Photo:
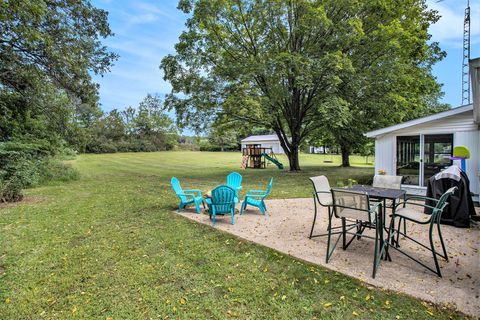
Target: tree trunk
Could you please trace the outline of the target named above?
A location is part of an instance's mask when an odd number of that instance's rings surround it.
[[[299,164],[299,157],[298,146],[292,146],[291,153],[290,151],[287,155],[289,160],[290,171],[299,171],[301,170]]]
[[[342,165],[342,167],[349,167],[350,165],[349,158],[350,152],[349,148],[345,147],[346,146],[341,146]]]

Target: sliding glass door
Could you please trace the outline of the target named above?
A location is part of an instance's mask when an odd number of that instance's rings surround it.
[[[397,175],[404,177],[403,184],[410,185],[419,185],[420,181],[420,136],[398,136],[397,139],[397,164],[396,162]]]
[[[425,135],[403,136],[398,136],[396,144],[396,174],[404,177],[403,185],[426,186],[426,182],[429,178],[452,164],[451,158],[453,147],[453,134],[442,134],[438,135]]]
[[[427,186],[427,180],[432,176],[436,174],[446,168],[452,165],[452,160],[450,160],[453,150],[453,134],[446,134],[444,135],[424,135],[424,154],[423,159],[424,165],[423,182],[423,186]]]

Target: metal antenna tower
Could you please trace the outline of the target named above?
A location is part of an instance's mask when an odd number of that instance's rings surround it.
[[[467,2],[467,6],[465,10],[464,22],[463,39],[463,50],[462,73],[462,105],[469,104],[471,103],[470,94],[470,80],[469,71],[470,49],[470,11],[469,0]]]

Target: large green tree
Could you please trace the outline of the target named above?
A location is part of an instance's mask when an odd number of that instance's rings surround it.
[[[316,108],[341,81],[337,74],[344,68],[348,68],[348,62],[342,54],[355,37],[358,28],[353,19],[345,15],[343,8],[348,8],[348,1],[272,1],[201,0],[197,1],[180,1],[179,8],[191,15],[187,23],[187,30],[181,36],[176,48],[176,55],[169,55],[162,60],[165,77],[172,85],[172,91],[166,101],[168,106],[176,109],[180,124],[201,128],[207,122],[226,115],[242,121],[244,125],[266,127],[277,134],[288,157],[291,170],[300,170],[298,157],[299,147],[314,127]]]
[[[436,14],[426,8],[424,1],[418,0],[400,1],[300,0],[181,0],[178,8],[191,15],[176,47],[176,54],[165,57],[161,62],[166,78],[172,85],[172,90],[166,101],[168,106],[176,110],[180,124],[201,128],[207,122],[225,115],[242,120],[248,125],[264,126],[276,132],[289,159],[291,170],[299,170],[298,153],[300,144],[321,127],[334,133],[348,131],[353,119],[359,116],[369,117],[369,98],[376,109],[376,96],[397,95],[397,102],[405,98],[404,93],[418,98],[426,90],[402,90],[396,93],[397,85],[388,81],[408,82],[410,86],[429,72],[428,68],[422,66],[439,58],[436,44],[427,45],[429,25],[437,20]],[[395,66],[396,61],[404,68],[397,78],[390,76],[374,91],[367,81],[383,76],[383,72],[394,72],[401,67],[390,69],[382,65],[386,61]],[[363,112],[352,112],[348,109],[359,96],[364,100],[357,108]],[[345,125],[328,125],[317,116],[322,113],[328,115],[330,123],[340,122]],[[402,107],[384,110],[387,116]],[[383,56],[387,52],[391,52],[388,60]],[[404,74],[410,77],[409,81],[403,79]],[[361,125],[361,131],[365,132],[366,126]],[[367,68],[373,64],[379,68]]]
[[[436,22],[439,17],[436,12],[428,9],[424,1],[410,0],[406,1],[366,1],[359,3],[352,3],[361,22],[361,30],[348,50],[342,53],[350,60],[351,68],[340,74],[342,80],[335,93],[323,104],[318,107],[318,121],[320,130],[329,132],[341,149],[343,166],[349,166],[349,154],[366,143],[365,132],[447,109],[447,105],[439,103],[439,99],[442,95],[441,87],[431,73],[432,65],[444,57],[445,53],[440,50],[436,42],[429,43],[430,37],[427,31],[430,24]]]
[[[85,144],[84,138],[70,138],[83,136],[83,128],[93,124],[101,113],[98,106],[97,85],[92,81],[91,74],[102,74],[108,71],[117,55],[110,52],[102,45],[101,40],[112,35],[107,19],[107,12],[96,8],[87,0],[70,1],[66,0],[32,1],[22,0],[12,1],[0,0],[0,119],[0,141],[22,140],[44,136],[52,141],[54,136],[72,143]]]
[[[43,82],[47,81],[73,94],[85,102],[96,98],[96,86],[91,80],[90,72],[101,74],[108,71],[116,55],[107,51],[100,40],[112,35],[107,19],[107,12],[96,8],[87,0],[70,1],[66,0],[32,1],[24,0],[9,1],[0,0],[0,81],[3,86],[22,92],[37,85],[37,81]]]

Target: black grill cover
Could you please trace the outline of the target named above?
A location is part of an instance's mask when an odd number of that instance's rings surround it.
[[[441,218],[441,223],[451,225],[458,227],[470,227],[470,216],[475,215],[475,210],[469,187],[469,180],[466,174],[461,170],[461,178],[459,181],[449,178],[444,178],[436,180],[434,175],[427,180],[427,197],[439,199],[443,193],[447,191],[451,187],[457,186],[458,190],[448,199],[448,205],[443,212]],[[435,207],[436,203],[427,199],[426,204]],[[426,208],[425,213],[431,214],[432,209]]]
[[[452,225],[456,227],[466,228],[470,228],[470,216],[476,215],[472,197],[470,194],[470,182],[465,172],[461,171],[461,178],[458,182],[454,179],[446,178],[436,180],[434,175],[427,182],[427,197],[438,199],[451,187],[458,187],[458,190],[447,200],[448,204],[442,214],[441,223]],[[435,207],[436,203],[433,201],[427,200],[424,204]],[[428,208],[425,208],[425,213],[431,214],[432,210]]]

